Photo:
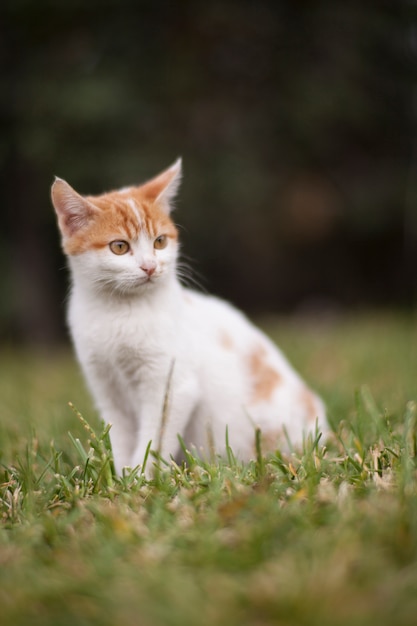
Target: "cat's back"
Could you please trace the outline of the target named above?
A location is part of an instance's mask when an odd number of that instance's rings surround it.
[[[184,289],[184,300],[186,305],[188,322],[191,327],[195,325],[199,327],[199,332],[207,336],[212,340],[219,339],[219,343],[229,347],[234,343],[237,345],[244,345],[248,342],[258,339],[263,340],[267,339],[263,332],[258,329],[248,318],[245,314],[228,302],[216,296],[209,295],[191,290]]]
[[[248,362],[257,360],[257,355],[263,355],[271,365],[280,371],[280,375],[284,377],[298,380],[298,376],[277,346],[239,310],[226,301],[217,297],[189,290],[184,290],[184,296],[187,312],[186,316],[187,320],[185,327],[190,335],[190,339],[194,336],[200,343],[203,339],[206,350],[206,359],[212,355],[219,365],[223,359],[229,363],[235,362],[235,367],[246,370]]]
[[[187,309],[187,315],[190,321],[197,323],[202,330],[205,325],[207,332],[211,333],[216,330],[221,331],[225,327],[231,327],[238,328],[240,332],[247,330],[250,324],[245,315],[228,302],[216,296],[207,294],[184,288],[183,293],[184,302]]]

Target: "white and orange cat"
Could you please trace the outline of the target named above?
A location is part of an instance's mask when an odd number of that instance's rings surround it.
[[[178,233],[169,213],[181,179],[181,163],[179,159],[173,166],[141,186],[125,188],[98,196],[81,196],[64,180],[57,178],[52,187],[52,199],[58,218],[64,252],[68,257],[72,279],[68,320],[77,355],[102,418],[113,426],[110,431],[116,470],[142,465],[149,441],[155,449],[159,446],[163,458],[176,457],[180,451],[178,433],[184,438],[186,445],[207,454],[214,450],[223,456],[226,451],[226,428],[230,445],[236,457],[245,460],[255,457],[255,428],[261,428],[264,450],[274,450],[285,443],[284,431],[295,445],[301,444],[304,433],[315,429],[316,420],[321,431],[327,431],[324,406],[319,398],[307,387],[274,344],[241,313],[224,301],[184,288],[177,277]],[[163,431],[160,423],[166,406]]]

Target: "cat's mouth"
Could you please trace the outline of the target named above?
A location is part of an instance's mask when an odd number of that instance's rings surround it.
[[[124,295],[133,295],[140,292],[141,290],[145,290],[153,288],[158,281],[159,275],[154,274],[151,276],[146,275],[144,276],[132,276],[128,279],[124,281],[120,281],[117,285],[112,284],[112,290],[116,287],[116,291]]]
[[[158,276],[154,274],[150,275],[152,276],[147,275],[138,277],[135,282],[135,286],[138,287],[151,284],[154,284],[158,278]]]
[[[140,282],[140,284],[146,284],[155,282],[155,279],[157,279],[157,275],[156,277],[154,273],[151,277],[147,275],[143,277],[141,277]]]

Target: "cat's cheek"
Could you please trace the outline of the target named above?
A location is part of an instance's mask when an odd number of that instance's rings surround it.
[[[178,255],[178,251],[177,247],[172,246],[160,251],[156,256],[159,264],[165,266],[171,265],[175,263]]]
[[[101,274],[102,262],[99,254],[88,251],[81,254],[72,256],[71,259],[71,265],[76,268],[79,273],[87,277],[95,278],[97,274]]]

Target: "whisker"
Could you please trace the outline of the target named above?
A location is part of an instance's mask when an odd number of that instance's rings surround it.
[[[198,279],[197,277],[193,275],[193,270],[186,264],[182,263],[178,263],[176,268],[178,277],[182,283],[186,286],[195,287],[202,292],[207,293],[207,290]]]
[[[188,255],[181,254],[181,257],[176,266],[176,272],[178,277],[185,286],[194,287],[203,292],[207,293],[207,288],[203,285],[204,277],[195,270],[188,261],[192,261],[191,257],[186,256]]]

